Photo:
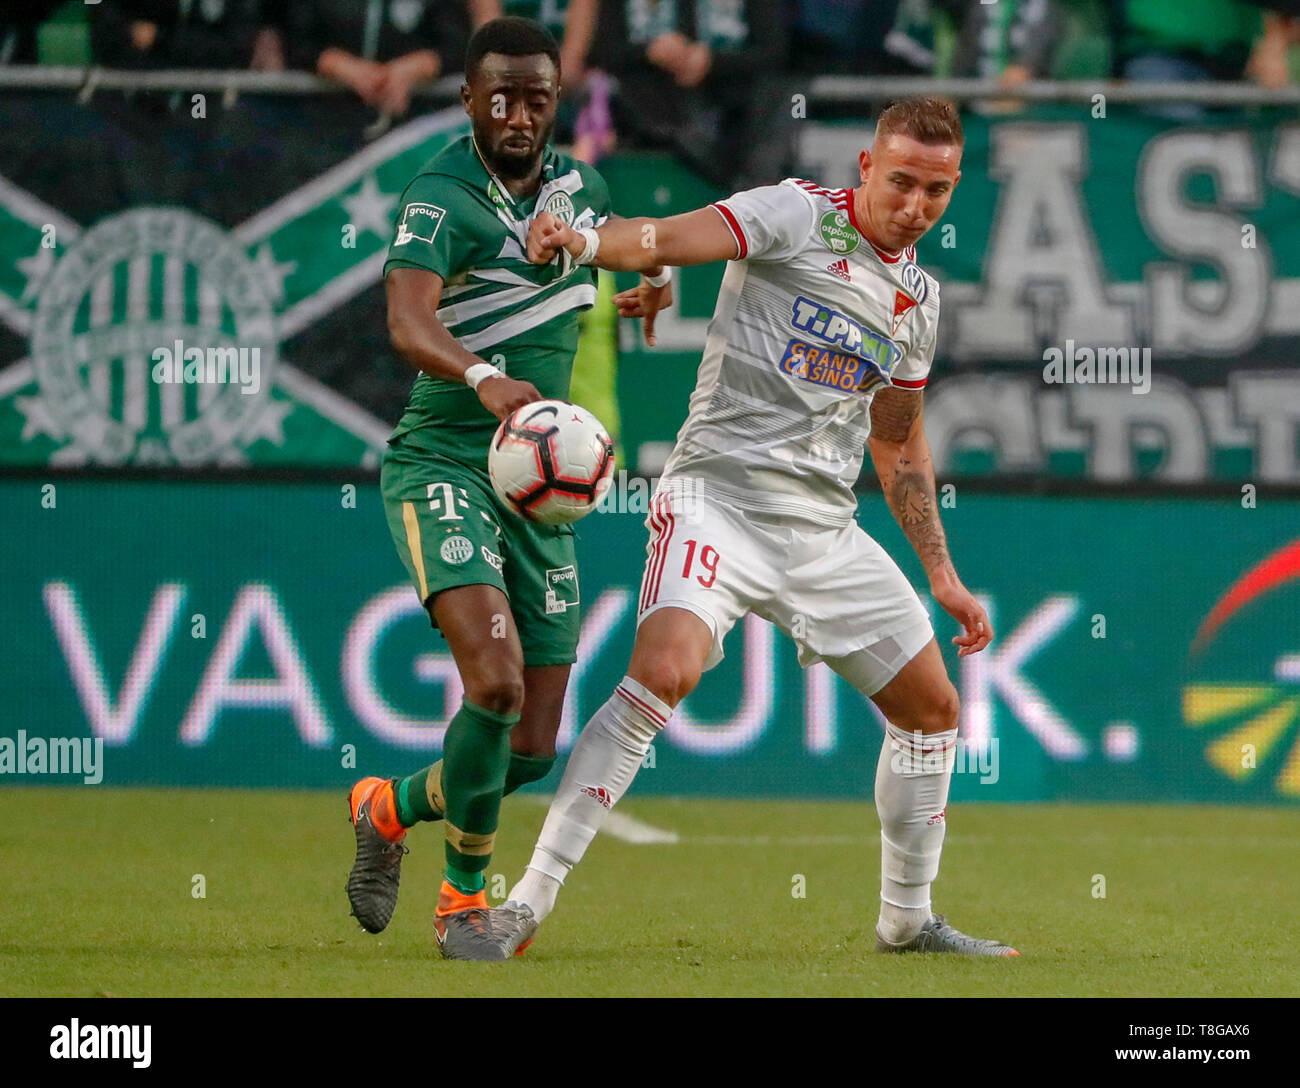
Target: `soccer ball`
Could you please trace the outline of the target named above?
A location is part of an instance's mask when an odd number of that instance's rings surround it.
[[[500,424],[491,442],[488,459],[489,474],[494,491],[507,506],[528,520],[551,525],[575,522],[592,511],[611,486],[614,464],[613,442],[594,415],[580,407],[560,400],[542,400],[520,407]]]

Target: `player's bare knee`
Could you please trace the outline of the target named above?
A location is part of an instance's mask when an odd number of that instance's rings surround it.
[[[923,733],[946,732],[957,728],[960,714],[960,701],[957,690],[951,683],[946,681],[943,685],[937,688],[932,695],[925,710],[926,723],[922,728]]]
[[[466,678],[465,689],[468,700],[494,713],[503,714],[518,714],[524,705],[524,685],[521,671],[503,666],[480,671],[474,678]]]
[[[656,654],[639,660],[629,671],[630,675],[668,705],[674,707],[696,687],[700,678],[700,671],[672,655]]]
[[[922,697],[914,700],[904,711],[894,713],[891,717],[893,724],[907,732],[937,733],[950,731],[958,727],[960,703],[957,691],[951,683],[945,680],[944,684],[935,686]]]

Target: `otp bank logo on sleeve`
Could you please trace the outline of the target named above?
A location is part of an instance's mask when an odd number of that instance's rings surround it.
[[[794,301],[791,323],[798,330],[812,335],[832,346],[828,347],[796,339],[789,341],[779,365],[783,372],[814,384],[845,390],[868,390],[877,385],[890,382],[889,376],[901,356],[901,351],[894,342],[865,328],[845,315],[817,302],[801,296]]]

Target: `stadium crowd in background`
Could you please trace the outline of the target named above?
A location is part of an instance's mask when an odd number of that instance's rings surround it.
[[[349,87],[364,110],[345,110],[326,120],[324,137],[372,128],[376,111],[388,121],[408,116],[416,89],[458,69],[469,32],[499,14],[525,15],[542,21],[561,43],[565,91],[557,135],[592,162],[616,146],[670,149],[717,186],[735,188],[778,177],[792,165],[791,94],[814,75],[921,75],[993,78],[1010,88],[1032,79],[1117,77],[1139,81],[1250,79],[1275,88],[1294,80],[1300,48],[1300,2],[1293,0],[955,0],[121,0],[94,5],[38,0],[0,16],[0,63],[91,63],[116,69],[236,68],[309,71]],[[161,100],[175,113],[180,96],[145,98],[144,116],[156,118]]]

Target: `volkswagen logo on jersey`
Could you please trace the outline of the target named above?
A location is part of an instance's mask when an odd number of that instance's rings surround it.
[[[902,267],[902,281],[905,288],[911,295],[918,305],[925,302],[928,292],[928,287],[925,276],[917,264],[909,261]]]

